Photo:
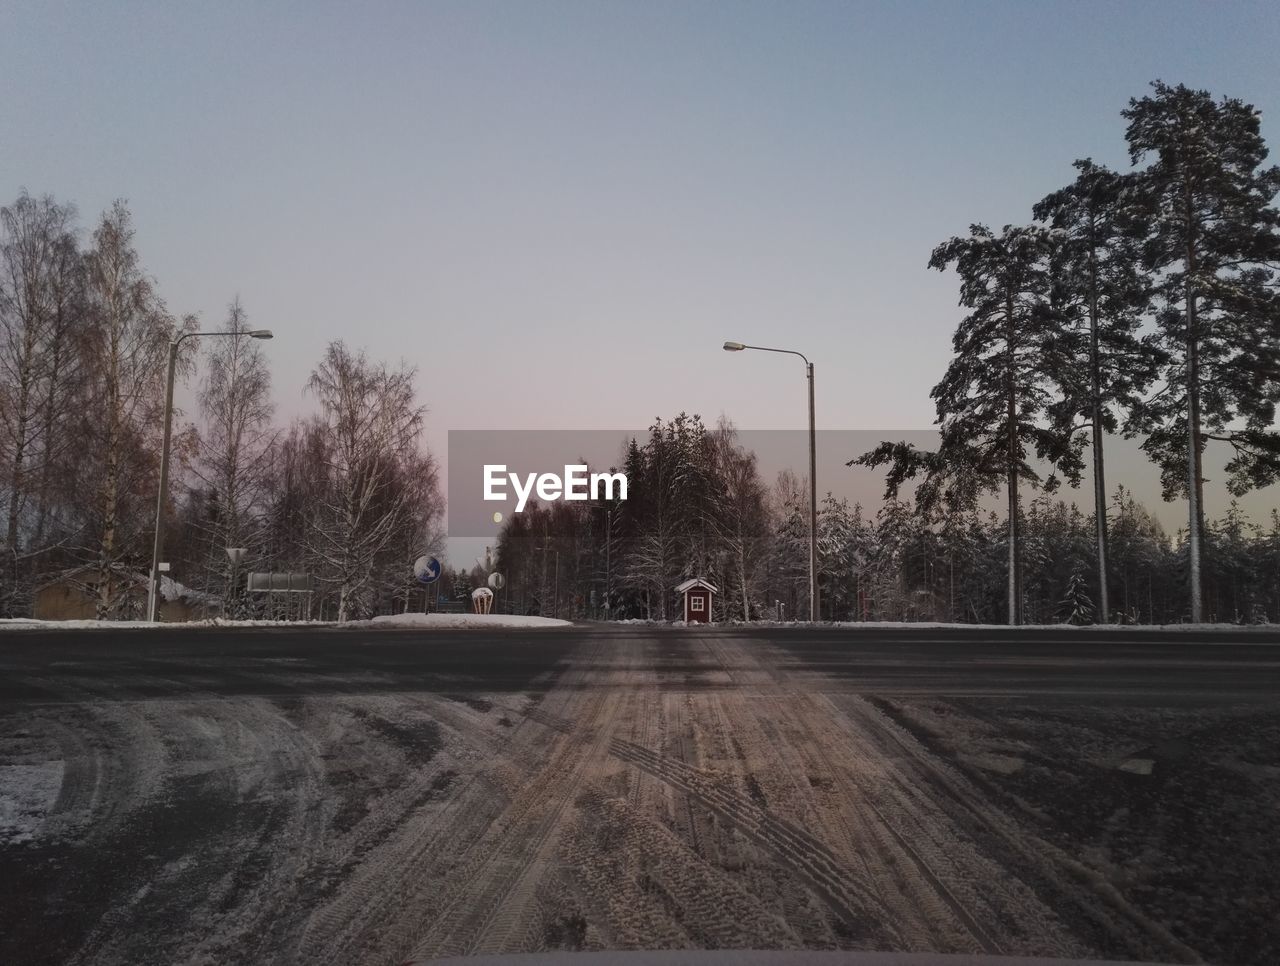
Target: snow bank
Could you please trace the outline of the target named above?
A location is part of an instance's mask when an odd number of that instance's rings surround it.
[[[665,620],[634,618],[599,622],[614,625],[632,625],[662,627],[720,628],[767,628],[877,630],[915,631],[931,630],[1036,631],[1055,630],[1087,632],[1096,631],[1122,631],[1197,632],[1212,631],[1263,632],[1280,633],[1280,624],[1189,623],[1156,625],[1140,624],[1126,625],[1112,624],[1074,625],[1065,623],[1008,625],[951,622],[865,621],[824,621],[820,622],[761,620],[747,622],[740,620],[688,624],[681,620]]]
[[[1146,624],[1102,624],[1076,625],[1065,623],[1039,624],[1023,624],[1019,625],[930,622],[829,622],[821,626],[840,628],[918,629],[975,630],[1063,630],[1080,632],[1130,630],[1170,632],[1198,632],[1219,630],[1273,632],[1280,630],[1280,624],[1249,625],[1229,623],[1171,624],[1154,625]]]
[[[70,629],[127,630],[147,630],[254,627],[321,628],[358,628],[363,627],[441,629],[468,628],[526,628],[571,626],[571,621],[530,616],[491,614],[487,615],[434,613],[430,614],[410,613],[376,617],[371,619],[344,622],[213,619],[180,623],[152,623],[144,621],[44,620],[18,618],[0,619],[0,630],[66,630]]]
[[[147,629],[171,627],[176,625],[133,620],[123,621],[102,621],[89,619],[77,620],[42,620],[23,618],[0,618],[0,629],[95,629],[104,628],[123,629]]]
[[[340,626],[333,622],[264,620],[234,620],[218,618],[186,622],[150,622],[138,620],[99,620],[87,619],[65,620],[43,620],[23,618],[0,619],[0,629],[36,629],[65,630],[70,629],[155,630],[186,628],[241,627],[295,627],[299,626],[318,627]]]
[[[784,627],[832,629],[919,630],[987,630],[991,631],[1050,630],[1089,632],[1094,631],[1144,631],[1177,632],[1229,631],[1280,632],[1280,624],[1190,623],[1153,625],[1147,624],[1104,624],[1076,625],[1065,623],[1011,625],[949,622],[865,621],[826,621],[815,623],[804,621],[775,621],[761,620],[749,622],[737,621],[723,622],[717,626],[754,627]]]
[[[387,615],[373,618],[368,621],[354,621],[342,626],[350,627],[364,624],[381,627],[408,628],[494,628],[508,627],[530,628],[571,626],[571,621],[533,616],[494,614],[408,613],[397,615]]]

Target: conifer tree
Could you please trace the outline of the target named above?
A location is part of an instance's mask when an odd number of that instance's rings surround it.
[[[1120,418],[1137,408],[1142,394],[1155,378],[1159,356],[1155,347],[1138,337],[1142,314],[1150,300],[1146,276],[1140,270],[1132,206],[1137,187],[1135,175],[1120,175],[1087,159],[1074,162],[1079,175],[1072,184],[1046,197],[1034,207],[1035,218],[1047,221],[1057,234],[1052,260],[1052,298],[1063,336],[1071,347],[1062,370],[1054,374],[1063,398],[1052,410],[1064,432],[1088,427],[1091,438],[1090,455],[1094,487],[1095,531],[1099,611],[1105,623],[1110,616],[1104,436],[1120,429]]]
[[[1237,494],[1280,479],[1280,435],[1273,427],[1280,388],[1280,302],[1276,290],[1276,268],[1280,261],[1280,214],[1272,203],[1280,187],[1280,167],[1263,168],[1268,153],[1260,131],[1259,111],[1237,99],[1214,100],[1208,92],[1154,82],[1152,94],[1132,100],[1123,114],[1129,123],[1126,135],[1133,164],[1153,158],[1141,175],[1144,266],[1152,275],[1157,300],[1158,339],[1170,358],[1163,371],[1164,383],[1142,409],[1144,429],[1150,433],[1143,447],[1161,468],[1166,498],[1186,493],[1189,506],[1188,548],[1191,620],[1203,620],[1202,549],[1204,539],[1203,452],[1208,441],[1223,441],[1232,447],[1228,485]]]
[[[1029,460],[1033,454],[1058,468],[1074,483],[1082,471],[1078,448],[1069,434],[1043,420],[1055,398],[1048,389],[1047,374],[1064,370],[1070,345],[1058,336],[1049,302],[1051,281],[1047,260],[1054,244],[1052,232],[1037,226],[1006,226],[998,235],[983,225],[973,225],[968,237],[954,237],[936,248],[929,264],[940,271],[954,265],[961,282],[960,305],[970,310],[953,336],[954,359],[933,392],[941,434],[939,450],[926,454],[904,443],[885,443],[852,462],[873,467],[887,465],[890,497],[905,480],[922,477],[916,503],[927,514],[941,501],[964,506],[976,492],[1004,488],[1006,498],[1008,623],[1020,623],[1019,522],[1019,483],[1041,484],[1041,477]],[[1054,490],[1058,481],[1052,474],[1044,483]]]

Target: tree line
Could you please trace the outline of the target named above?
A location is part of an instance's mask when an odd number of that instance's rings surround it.
[[[1280,392],[1280,167],[1269,167],[1257,109],[1238,100],[1158,83],[1123,112],[1131,171],[1077,160],[1075,180],[1031,206],[1031,222],[995,230],[979,223],[933,250],[930,268],[956,271],[965,315],[953,337],[954,358],[933,390],[940,445],[927,451],[889,440],[849,463],[886,470],[886,502],[872,515],[828,494],[818,510],[822,618],[839,620],[1088,621],[1280,620],[1280,520],[1248,521],[1234,502],[1212,517],[1205,506],[1203,454],[1210,444],[1229,449],[1227,488],[1236,495],[1280,481],[1275,401]],[[129,576],[147,572],[154,520],[166,353],[199,320],[170,312],[141,263],[128,207],[116,202],[84,237],[74,206],[25,193],[0,211],[0,504],[5,514],[0,572],[0,614],[24,615],[42,581],[73,571],[101,617],[140,616]],[[442,544],[438,467],[419,439],[424,417],[411,366],[380,363],[338,341],[328,346],[306,385],[316,411],[285,426],[276,425],[267,357],[250,337],[248,311],[236,298],[216,328],[233,336],[183,341],[177,371],[196,388],[196,412],[179,420],[164,553],[178,580],[239,616],[265,616],[263,599],[245,594],[245,571],[299,572],[316,578],[309,614],[344,619],[410,607],[415,591],[411,561]],[[539,505],[509,518],[497,540],[501,608],[566,617],[671,618],[674,584],[694,574],[718,583],[717,619],[802,616],[807,575],[808,509],[804,481],[789,472],[767,483],[728,421],[708,429],[697,416],[681,415],[655,423],[618,456],[631,484],[629,501]],[[1133,436],[1161,470],[1165,500],[1187,500],[1188,525],[1171,536],[1105,470],[1106,438]],[[1090,477],[1093,509],[1084,512],[1059,497],[1061,483],[1080,486]],[[464,594],[486,575],[454,570],[445,575],[448,594]],[[990,495],[1001,494],[1003,513],[985,508]]]
[[[1032,222],[995,231],[982,223],[936,247],[928,265],[957,273],[964,316],[953,337],[954,358],[934,390],[940,445],[930,452],[889,440],[849,463],[886,470],[886,503],[872,519],[828,495],[819,510],[822,616],[829,619],[1124,622],[1280,620],[1280,520],[1249,522],[1234,502],[1214,521],[1205,514],[1203,454],[1210,443],[1229,447],[1227,489],[1236,496],[1280,481],[1280,443],[1274,403],[1280,394],[1280,215],[1275,206],[1280,168],[1267,166],[1258,110],[1239,100],[1159,82],[1122,112],[1132,170],[1117,173],[1089,159],[1075,161],[1075,180],[1031,206]],[[710,431],[683,414],[632,443],[625,460],[638,500],[617,507],[543,508],[507,523],[499,542],[501,564],[517,574],[513,606],[590,613],[631,616],[668,617],[673,584],[695,573],[721,584],[718,617],[747,619],[796,612],[806,568],[807,507],[801,484],[789,475],[767,488],[726,425]],[[1136,439],[1160,469],[1165,500],[1186,499],[1189,525],[1171,539],[1123,487],[1111,489],[1106,478],[1105,439],[1118,433]],[[1077,487],[1091,476],[1093,510],[1085,514],[1055,496],[1064,482]],[[983,496],[1003,493],[1003,515],[981,511]]]
[[[681,616],[672,588],[689,576],[703,576],[719,588],[711,616],[717,621],[807,618],[808,540],[808,482],[785,470],[772,482],[762,479],[755,454],[744,448],[727,420],[710,429],[696,416],[655,420],[644,437],[630,440],[618,460],[629,479],[629,500],[538,503],[506,519],[497,539],[495,567],[507,580],[498,597],[498,610],[565,618],[669,620]],[[912,499],[889,498],[873,514],[828,492],[817,511],[821,619],[840,621],[930,621],[996,623],[1005,621],[1008,526],[1002,515],[975,502],[959,513],[926,512]],[[1099,619],[1093,515],[1043,490],[1020,507],[1022,615],[1030,623],[1097,623]],[[1155,517],[1123,486],[1108,495],[1112,620],[1124,623],[1174,623],[1188,620],[1186,588],[1188,545],[1185,533],[1169,536]],[[1205,528],[1205,604],[1209,619],[1231,622],[1280,622],[1280,510],[1255,523],[1234,502]],[[444,594],[462,597],[485,583],[486,573],[478,567],[446,574]]]
[[[957,272],[965,315],[953,337],[954,359],[932,392],[941,436],[939,448],[926,452],[890,440],[851,462],[886,469],[888,496],[913,480],[918,511],[927,516],[965,514],[983,493],[1001,491],[1006,503],[1006,621],[1019,624],[1029,610],[1031,535],[1024,532],[1023,488],[1054,492],[1063,481],[1078,486],[1089,463],[1094,500],[1093,591],[1099,616],[1116,617],[1113,559],[1103,439],[1116,433],[1142,438],[1142,449],[1160,467],[1165,499],[1187,499],[1184,578],[1187,618],[1205,620],[1209,572],[1229,564],[1212,556],[1225,551],[1206,522],[1203,457],[1210,443],[1230,447],[1227,486],[1236,495],[1280,481],[1280,434],[1276,430],[1276,400],[1280,393],[1280,215],[1273,203],[1280,188],[1280,167],[1269,167],[1257,109],[1239,100],[1155,81],[1150,95],[1132,99],[1122,113],[1132,170],[1117,173],[1088,159],[1075,162],[1076,179],[1032,206],[1033,222],[995,231],[981,223],[936,247],[929,267]]]
[[[29,615],[34,591],[48,579],[69,574],[103,619],[141,617],[136,577],[149,571],[158,479],[167,357],[171,342],[197,330],[198,318],[172,314],[143,267],[128,206],[115,202],[84,239],[75,206],[24,192],[0,212],[0,499],[5,512],[0,615]],[[305,600],[312,614],[346,619],[388,609],[411,593],[413,557],[441,544],[442,504],[435,461],[420,443],[424,409],[416,397],[414,369],[377,362],[337,341],[329,345],[307,381],[315,412],[284,427],[274,424],[270,368],[260,343],[251,338],[248,312],[237,297],[214,330],[232,335],[181,341],[177,373],[197,389],[193,419],[177,418],[164,554],[174,578],[196,596],[238,616],[268,616],[266,599],[247,595],[244,577],[250,571],[298,572],[315,578],[315,592]],[[226,548],[244,551],[234,564]]]

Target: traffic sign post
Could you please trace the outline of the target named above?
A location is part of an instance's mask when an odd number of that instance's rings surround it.
[[[433,556],[423,555],[416,560],[413,568],[415,576],[419,583],[426,585],[434,583],[440,578],[442,570],[440,561]]]
[[[431,596],[430,586],[438,582],[442,572],[441,562],[433,556],[423,555],[416,559],[413,568],[415,578],[424,588],[424,598],[423,613],[429,613]],[[438,586],[436,596],[438,602]]]

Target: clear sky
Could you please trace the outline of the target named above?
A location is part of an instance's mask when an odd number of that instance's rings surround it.
[[[1264,135],[1280,147],[1280,4],[1147,2],[635,3],[19,3],[0,1],[0,190],[11,199],[22,186],[79,203],[86,225],[117,195],[131,201],[142,256],[174,312],[197,312],[211,325],[238,292],[254,324],[276,330],[269,348],[282,417],[310,408],[301,386],[327,340],[340,339],[419,366],[432,448],[443,450],[448,428],[627,428],[684,410],[758,429],[803,426],[804,384],[798,360],[719,350],[724,338],[799,348],[817,361],[819,424],[828,428],[929,427],[933,414],[928,391],[944,370],[958,313],[955,280],[924,268],[932,246],[971,223],[1027,221],[1031,204],[1069,179],[1077,156],[1126,165],[1120,110],[1155,77],[1245,98],[1264,110]]]

